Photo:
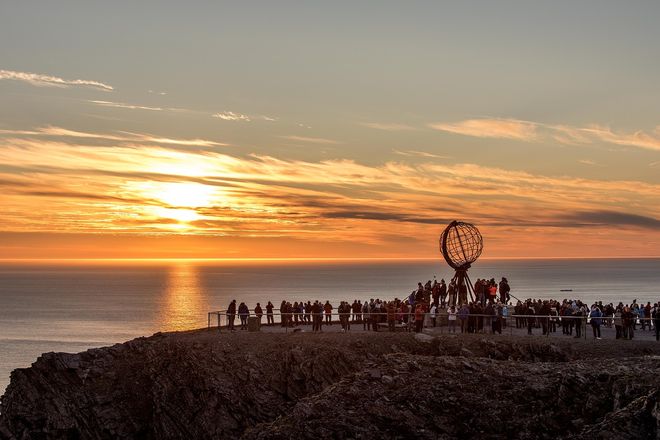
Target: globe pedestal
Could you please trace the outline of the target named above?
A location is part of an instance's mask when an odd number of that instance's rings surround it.
[[[457,270],[454,276],[451,281],[455,286],[456,293],[455,296],[455,304],[449,304],[459,306],[475,300],[472,284],[467,273],[467,268]]]

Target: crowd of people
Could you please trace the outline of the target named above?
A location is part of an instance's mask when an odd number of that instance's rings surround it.
[[[331,326],[338,322],[342,331],[349,331],[352,325],[361,325],[363,329],[372,331],[405,329],[420,332],[425,327],[447,326],[449,333],[501,333],[512,317],[516,328],[527,329],[528,334],[534,334],[534,329],[540,329],[543,335],[557,332],[559,326],[565,336],[584,337],[587,326],[591,326],[594,339],[601,339],[601,327],[615,327],[616,339],[632,339],[639,325],[642,331],[654,331],[656,340],[660,340],[660,303],[638,304],[636,299],[632,304],[603,304],[598,302],[588,306],[579,300],[517,300],[516,305],[511,304],[511,290],[507,279],[503,277],[498,284],[494,278],[477,280],[472,287],[452,280],[447,286],[444,279],[423,284],[419,282],[416,289],[403,299],[395,298],[389,301],[379,299],[343,301],[336,308],[328,301],[282,301],[279,307],[280,325],[286,328],[311,325],[314,332],[321,332],[324,325]],[[226,311],[228,328],[234,331],[236,315],[240,320],[241,331],[247,329],[250,310],[244,302],[237,305],[234,299]],[[258,326],[262,326],[262,318],[266,314],[266,325],[275,326],[275,306],[269,301],[264,308],[258,302],[253,311]]]
[[[519,301],[514,308],[514,315],[523,315],[516,318],[516,327],[529,329],[527,333],[532,334],[532,328],[541,328],[544,335],[558,331],[556,327],[561,327],[563,335],[571,336],[575,333],[575,338],[583,337],[586,325],[591,326],[594,339],[601,339],[601,327],[615,328],[615,339],[633,339],[638,326],[644,331],[655,331],[656,339],[660,341],[660,303],[653,304],[649,301],[646,305],[640,304],[635,300],[630,304],[625,305],[621,302],[616,306],[611,303],[604,305],[600,301],[593,304],[589,307],[580,300],[564,300],[560,302],[554,300],[536,301],[529,300],[523,303]]]

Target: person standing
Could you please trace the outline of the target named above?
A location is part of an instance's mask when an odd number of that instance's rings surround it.
[[[234,327],[234,323],[236,315],[236,301],[235,299],[231,301],[230,305],[229,305],[226,313],[228,324],[228,329],[233,331],[235,329]]]
[[[621,307],[617,307],[615,312],[614,315],[615,335],[616,339],[621,339],[623,336],[622,314],[622,310]]]
[[[454,281],[452,280],[449,285],[448,289],[449,305],[453,305],[453,306],[457,305],[457,296],[456,285]]]
[[[380,319],[380,315],[381,311],[379,301],[378,299],[371,305],[369,315],[370,313],[371,320],[372,330],[377,332]]]
[[[323,310],[319,302],[315,300],[315,302],[312,306],[311,312],[312,314],[313,326],[313,330],[314,332],[319,331],[321,331],[322,315]]]
[[[602,313],[600,309],[594,304],[591,309],[589,315],[594,337],[594,339],[601,340],[601,328],[600,330],[601,323]]]
[[[258,319],[258,326],[260,329],[261,325],[261,322],[263,314],[263,310],[260,305],[260,303],[257,303],[255,309],[254,308],[255,315]]]
[[[655,305],[655,307],[651,313],[653,319],[653,323],[655,328],[655,333],[656,341],[660,341],[660,303],[659,303]]]
[[[532,306],[528,304],[524,312],[526,316],[527,323],[528,335],[532,335],[533,333],[533,329],[535,322],[535,317],[532,315],[535,315],[535,310]]]
[[[266,306],[267,324],[267,325],[271,326],[274,325],[274,321],[273,312],[274,307],[270,300],[268,302]]]
[[[581,338],[582,336],[582,330],[583,318],[584,314],[581,306],[579,306],[578,310],[574,312],[575,320],[575,326],[576,334],[575,338]]]
[[[635,317],[630,307],[626,305],[623,310],[622,316],[623,332],[624,339],[633,339],[634,335],[634,323]]]
[[[238,314],[241,321],[241,330],[246,330],[247,328],[247,319],[249,316],[249,310],[247,306],[243,301],[239,306],[238,309]]]
[[[451,307],[447,309],[448,317],[448,322],[449,330],[447,330],[451,333],[456,333],[456,328],[457,312],[455,306],[451,306]],[[462,331],[463,333],[463,328]]]
[[[510,291],[510,286],[509,286],[507,278],[503,277],[502,278],[499,284],[500,302],[503,304],[508,304],[510,297],[509,293]]]
[[[440,295],[439,292],[440,286],[438,282],[434,278],[433,285],[431,290],[432,296],[432,302],[434,303],[438,303],[439,305],[439,299]]]
[[[432,326],[435,327],[436,327],[437,323],[436,317],[437,307],[436,303],[434,302],[431,307],[430,310],[430,314],[429,314]]]
[[[328,325],[332,325],[332,313],[333,307],[328,300],[326,302],[323,308],[324,308],[326,323]]]
[[[416,333],[420,333],[422,331],[424,322],[425,314],[425,308],[424,304],[420,303],[418,303],[415,310],[415,331]]]
[[[463,304],[460,309],[457,313],[458,318],[460,319],[461,333],[465,333],[468,331],[467,326],[469,315],[470,314],[469,309],[467,304]],[[455,309],[455,305],[451,305],[450,309]]]
[[[439,293],[440,303],[443,308],[446,304],[447,292],[447,287],[444,279],[441,279],[440,285],[439,288]]]
[[[367,331],[370,330],[370,317],[369,312],[370,308],[370,304],[366,299],[363,305],[362,310],[363,330]],[[373,299],[371,301],[373,304]]]
[[[387,320],[388,328],[390,332],[394,332],[395,330],[396,316],[396,310],[395,305],[393,301],[390,301],[387,306],[386,308],[387,312]]]

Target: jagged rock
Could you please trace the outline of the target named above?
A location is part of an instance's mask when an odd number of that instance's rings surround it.
[[[432,342],[434,339],[434,337],[423,333],[415,333],[415,339],[421,342],[428,343]]]
[[[640,357],[641,352],[660,354],[660,344],[624,345],[612,340],[610,348],[580,343],[578,350],[567,344],[522,338],[436,337],[430,345],[425,338],[402,333],[356,334],[237,334],[200,331],[176,334],[160,334],[78,354],[46,353],[31,368],[15,370],[0,404],[0,439],[120,438],[238,438],[251,439],[328,438],[377,439],[412,438],[657,438],[659,356]]]

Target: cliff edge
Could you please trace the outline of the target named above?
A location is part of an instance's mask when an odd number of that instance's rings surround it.
[[[448,438],[576,438],[659,439],[660,344],[640,341],[557,341],[535,338],[478,335],[440,336],[383,333],[329,334],[296,333],[292,334],[226,333],[203,330],[158,335],[77,354],[45,353],[29,368],[15,370],[0,406],[0,439],[209,438],[283,439],[330,438],[363,439]]]

